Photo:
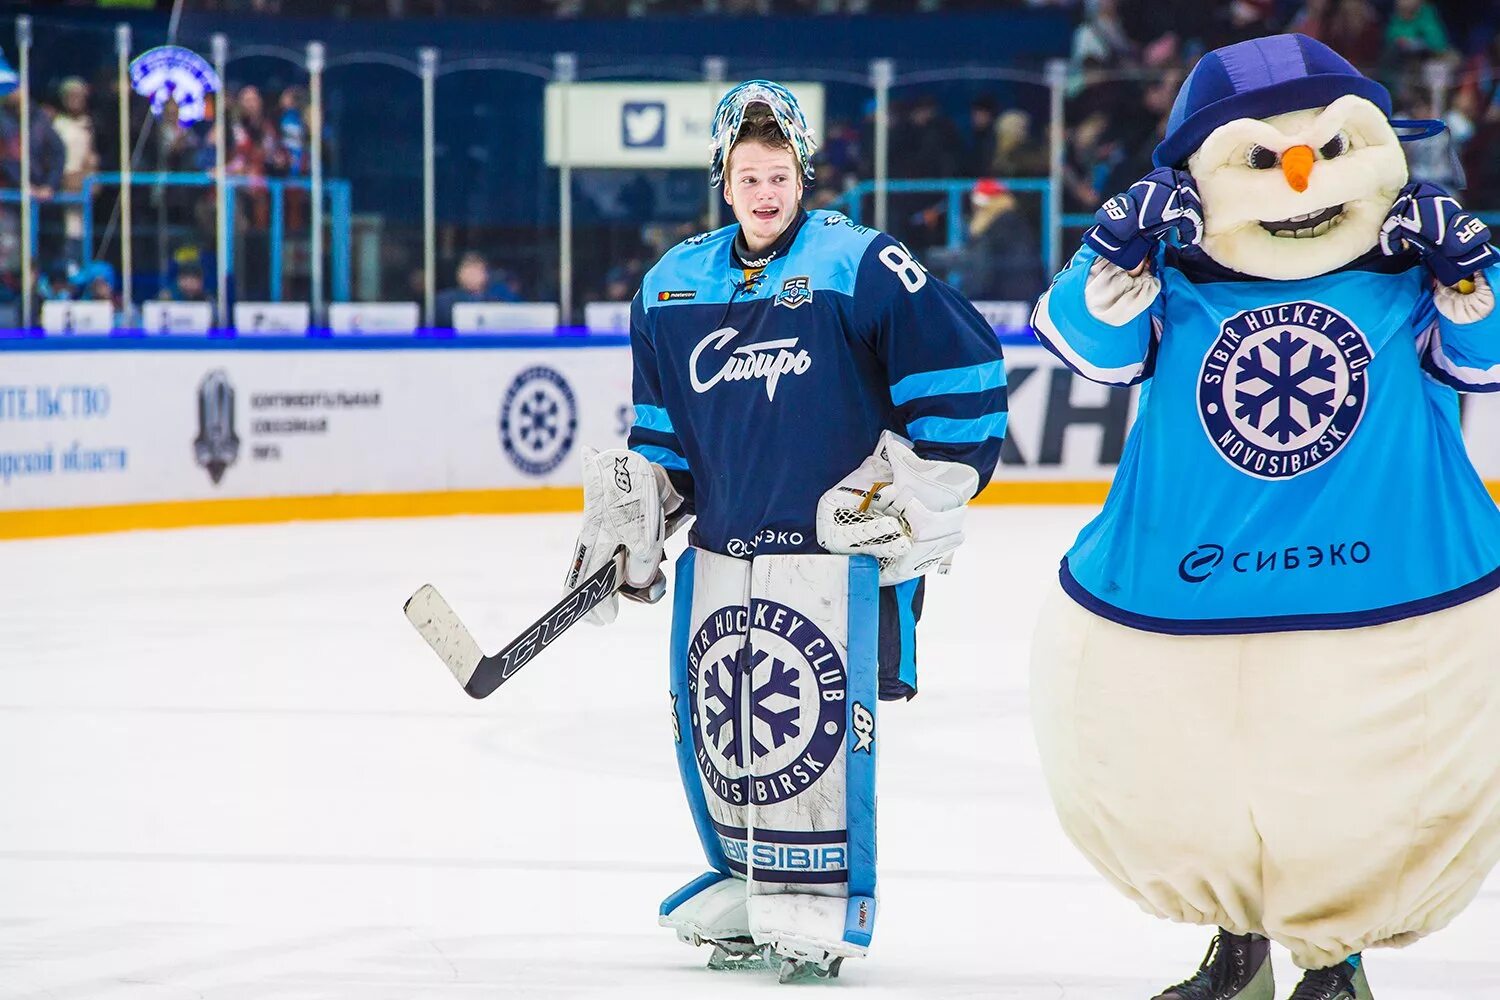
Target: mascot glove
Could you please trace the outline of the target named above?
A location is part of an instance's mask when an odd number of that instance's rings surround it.
[[[1175,230],[1182,245],[1197,245],[1204,231],[1202,203],[1191,175],[1171,168],[1157,168],[1122,193],[1111,198],[1095,214],[1095,225],[1085,233],[1084,243],[1110,262],[1127,271],[1132,271],[1144,261],[1159,240]]]
[[[664,595],[666,582],[661,566],[665,557],[664,542],[680,519],[668,517],[682,508],[682,498],[674,489],[664,469],[635,452],[625,449],[598,450],[583,448],[584,517],[564,586],[570,591],[610,561],[620,545],[627,551],[621,593],[631,599],[653,604]],[[612,595],[585,616],[593,624],[609,624],[618,613],[617,595]]]
[[[1464,210],[1444,189],[1426,182],[1415,182],[1403,188],[1382,226],[1379,247],[1386,256],[1395,256],[1408,251],[1418,254],[1441,286],[1451,287],[1500,261],[1500,254],[1490,245],[1491,231],[1481,220]]]
[[[891,586],[933,571],[947,572],[953,553],[962,542],[965,505],[978,489],[978,473],[967,464],[919,458],[905,439],[887,430],[878,442],[875,454],[823,495],[817,506],[816,525],[819,544],[832,554],[873,555],[880,563],[879,585]]]

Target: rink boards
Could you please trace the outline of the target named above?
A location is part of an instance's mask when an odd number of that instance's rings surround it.
[[[12,342],[0,347],[0,537],[29,537],[153,527],[355,517],[571,510],[580,507],[579,449],[621,446],[632,420],[629,353],[623,337],[489,337],[454,340],[269,338],[253,341],[80,338]],[[1136,394],[1085,382],[1038,345],[1006,346],[1011,413],[1002,461],[982,503],[1099,503],[1124,446]],[[1500,480],[1500,402],[1479,396],[1466,401],[1465,425],[1472,455],[1488,481]]]

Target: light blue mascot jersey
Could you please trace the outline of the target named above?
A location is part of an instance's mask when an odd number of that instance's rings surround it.
[[[1120,327],[1101,322],[1086,309],[1083,290],[1095,254],[1082,249],[1038,303],[1033,324],[1043,343],[1082,376],[1109,385],[1142,384],[1136,418],[1104,509],[1080,534],[1059,570],[1064,589],[1084,607],[1126,626],[1172,634],[1210,634],[1348,628],[1388,622],[1456,605],[1500,587],[1500,514],[1468,458],[1460,432],[1458,392],[1500,390],[1500,310],[1473,324],[1454,324],[1435,310],[1429,273],[1412,259],[1388,259],[1372,254],[1337,272],[1305,280],[1260,281],[1222,269],[1200,252],[1159,248],[1153,265],[1163,287],[1150,309]],[[1500,267],[1486,273],[1491,286],[1500,285]]]
[[[813,211],[799,217],[770,251],[775,257],[757,273],[740,267],[732,249],[738,225],[697,236],[669,250],[646,276],[632,308],[635,419],[629,446],[665,468],[697,517],[692,538],[699,547],[742,558],[755,553],[819,553],[814,522],[818,499],[873,452],[883,429],[908,437],[923,458],[968,463],[986,484],[998,460],[1007,415],[1004,366],[999,343],[989,325],[961,294],[921,268],[893,238],[828,211]]]

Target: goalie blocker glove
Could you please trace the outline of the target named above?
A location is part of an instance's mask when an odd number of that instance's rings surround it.
[[[1192,178],[1188,173],[1168,168],[1157,168],[1135,183],[1125,192],[1110,199],[1095,213],[1095,224],[1085,233],[1084,242],[1102,257],[1126,271],[1132,271],[1144,261],[1159,240],[1175,231],[1182,245],[1196,245],[1202,237],[1202,204]]]
[[[1406,185],[1396,200],[1381,229],[1380,244],[1383,255],[1394,256],[1410,251],[1419,255],[1438,282],[1445,287],[1452,287],[1500,261],[1500,256],[1490,244],[1491,232],[1484,222],[1467,211],[1442,188],[1425,181]]]
[[[880,586],[894,585],[933,571],[946,572],[953,553],[962,542],[965,505],[978,489],[978,473],[968,464],[919,458],[904,438],[885,430],[878,443],[876,452],[819,499],[816,521],[819,544],[831,554],[869,554],[880,561]]]
[[[664,543],[681,519],[674,517],[684,503],[662,468],[630,449],[595,450],[583,449],[584,517],[564,586],[570,590],[610,561],[619,545],[627,550],[621,594],[633,600],[654,604],[665,594]],[[613,594],[590,611],[585,620],[599,625],[611,623],[618,613],[618,601]]]

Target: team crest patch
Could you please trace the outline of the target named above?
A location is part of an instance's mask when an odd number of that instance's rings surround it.
[[[844,740],[847,673],[839,648],[812,622],[793,609],[776,602],[755,599],[749,607],[725,607],[708,616],[693,637],[688,652],[689,710],[696,761],[708,787],[721,799],[732,804],[770,804],[785,801],[812,786],[835,761]],[[748,633],[748,645],[739,640]]]
[[[1336,455],[1355,433],[1366,405],[1368,389],[1366,369],[1374,357],[1367,338],[1350,320],[1319,302],[1299,301],[1246,310],[1228,319],[1204,358],[1198,386],[1199,416],[1210,441],[1225,460],[1247,475],[1269,480],[1288,479],[1318,467]]]
[[[810,286],[810,276],[796,276],[785,280],[780,291],[775,298],[774,306],[784,306],[794,309],[812,301],[812,292]]]

